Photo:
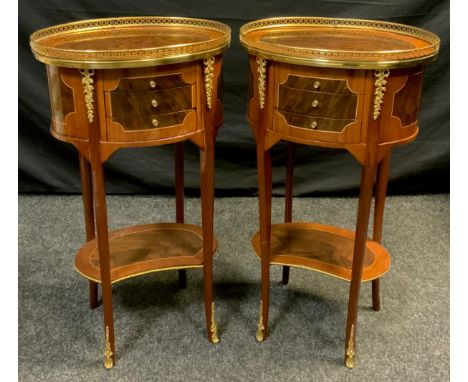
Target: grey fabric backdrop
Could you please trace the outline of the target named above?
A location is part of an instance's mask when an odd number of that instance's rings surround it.
[[[97,1],[71,0],[19,0],[19,192],[76,193],[80,191],[77,153],[72,146],[55,140],[49,133],[50,109],[45,66],[34,60],[29,47],[29,35],[37,29],[60,23],[99,17],[157,15],[209,18],[224,22],[232,28],[232,45],[225,55],[224,68],[224,85],[225,121],[219,133],[216,145],[216,195],[256,195],[256,164],[254,140],[245,118],[248,74],[247,55],[238,42],[238,32],[241,25],[254,19],[277,16],[315,16],[377,19],[408,24],[428,29],[440,36],[442,42],[438,61],[427,66],[420,119],[420,135],[414,143],[397,148],[393,152],[389,194],[449,192],[449,1],[395,0],[370,1],[360,0],[230,1],[180,0],[149,1],[145,0],[120,1],[104,0]],[[128,149],[118,151],[106,165],[107,193],[173,194],[173,145],[158,148]],[[346,151],[299,146],[296,155],[295,195],[356,194],[359,184],[359,166]],[[189,142],[186,146],[186,185],[188,194],[197,194],[199,183],[198,150]],[[284,143],[273,149],[274,172],[273,185],[275,194],[283,194],[284,166],[285,156]]]

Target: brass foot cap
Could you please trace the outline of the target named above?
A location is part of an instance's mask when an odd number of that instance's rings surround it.
[[[350,369],[354,369],[355,365],[354,359],[350,357],[348,358],[347,359],[345,363],[347,368]]]
[[[256,335],[256,338],[258,342],[263,342],[264,340],[264,335],[262,331],[258,331]]]

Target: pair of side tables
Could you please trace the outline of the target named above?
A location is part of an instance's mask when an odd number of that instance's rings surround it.
[[[98,283],[102,290],[105,341],[104,366],[109,369],[116,363],[111,284],[139,275],[164,270],[178,270],[180,286],[185,287],[185,268],[202,268],[204,273],[204,297],[208,339],[214,343],[219,342],[212,291],[212,260],[217,244],[213,234],[214,192],[214,141],[222,120],[222,54],[230,45],[230,27],[211,20],[165,17],[126,17],[82,21],[54,26],[32,33],[30,41],[34,56],[47,66],[52,115],[51,132],[55,138],[73,144],[79,153],[87,242],[77,253],[74,267],[89,281],[91,309],[97,307]],[[380,244],[391,147],[415,140],[418,132],[418,116],[424,65],[437,57],[440,41],[434,34],[418,28],[380,21],[301,17],[261,19],[244,25],[240,31],[240,40],[250,56],[250,80],[247,117],[256,138],[260,229],[252,239],[253,248],[261,260],[261,300],[256,340],[263,341],[268,333],[269,291],[269,269],[271,264],[283,265],[283,283],[288,283],[290,265],[321,272],[350,282],[345,344],[345,365],[354,368],[358,300],[361,282],[372,281],[373,309],[379,311],[379,279],[390,267],[390,256]],[[108,232],[103,163],[117,150],[124,147],[156,146],[175,143],[176,222],[132,226]],[[345,149],[362,165],[356,231],[313,223],[292,222],[293,160],[295,144]],[[184,223],[184,164],[183,143],[190,139],[200,150],[202,226]],[[288,142],[285,203],[285,224],[271,224],[271,192],[272,170],[270,148],[283,139]],[[367,236],[374,186],[375,202],[372,241]]]

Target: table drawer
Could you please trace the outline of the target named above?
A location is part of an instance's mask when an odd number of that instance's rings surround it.
[[[282,84],[287,87],[300,90],[311,91],[316,91],[328,93],[339,94],[352,94],[348,87],[348,81],[344,79],[336,79],[324,78],[316,76],[308,77],[304,76],[292,75],[288,75],[286,82]]]
[[[196,110],[192,109],[180,112],[156,115],[140,116],[135,116],[131,113],[127,114],[123,114],[120,118],[112,117],[107,117],[107,136],[109,141],[118,142],[125,142],[146,141],[158,139],[169,139],[195,132],[197,130],[196,115]]]
[[[339,119],[355,119],[358,99],[358,95],[352,94],[336,94],[296,89],[280,85],[278,95],[278,109],[299,114],[304,114],[312,116]]]
[[[165,89],[180,88],[191,83],[185,81],[181,73],[177,73],[161,75],[155,75],[137,76],[143,69],[135,69],[136,72],[121,72],[113,73],[113,77],[117,77],[111,82],[108,85],[105,89],[107,91],[119,92],[126,93],[133,92],[156,91]],[[118,85],[110,87],[114,81],[118,81]],[[123,77],[127,74],[136,76],[134,77]],[[119,79],[117,75],[123,75]]]
[[[284,116],[287,124],[291,126],[318,131],[333,132],[343,132],[346,126],[355,122],[355,119],[342,119],[322,118],[309,116],[293,113],[283,111],[279,111],[280,114]]]
[[[343,143],[359,143],[361,138],[362,119],[340,119],[316,117],[300,114],[277,110],[273,111],[273,122],[272,131],[284,138],[293,140],[298,139],[304,141]]]
[[[190,109],[195,107],[195,98],[193,94],[193,86],[188,85],[181,87],[154,91],[140,92],[121,92],[113,91],[106,94],[106,114],[111,117],[115,117],[120,119],[124,118],[126,114],[131,114],[135,116],[140,116],[166,114]]]
[[[186,116],[191,110],[187,110],[179,112],[163,114],[159,114],[143,116],[137,116],[131,113],[126,114],[124,113],[118,116],[113,116],[111,120],[120,124],[125,131],[146,130],[178,125],[182,124]]]

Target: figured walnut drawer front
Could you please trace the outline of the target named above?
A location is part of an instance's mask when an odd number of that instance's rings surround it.
[[[361,117],[364,94],[364,81],[359,81],[349,72],[338,72],[334,70],[323,70],[323,76],[311,72],[319,69],[298,68],[287,66],[280,67],[277,73],[276,94],[274,102],[273,131],[286,139],[295,139],[326,142],[347,143],[359,143],[361,136]]]
[[[290,112],[320,117],[340,119],[355,119],[358,95],[350,94],[336,94],[305,90],[300,90],[280,85],[278,97],[278,109]]]
[[[196,117],[196,109],[197,103],[194,70],[190,68],[177,68],[178,73],[162,73],[158,75],[152,68],[146,69],[116,71],[109,74],[108,85],[105,97],[107,124],[107,139],[114,142],[124,142],[164,140],[175,138],[195,132],[197,128]],[[145,72],[149,70],[154,72]]]
[[[318,131],[331,132],[342,132],[346,126],[355,122],[355,119],[342,119],[322,118],[303,115],[289,112],[281,111],[281,115],[285,118],[287,124],[291,126],[306,129]]]
[[[185,86],[176,88],[141,92],[120,92],[114,91],[110,92],[110,106],[108,109],[108,116],[116,118],[122,118],[122,115],[130,113],[135,116],[161,114],[165,114],[190,109],[195,107],[194,98],[192,95],[192,85]]]
[[[185,111],[173,113],[143,116],[136,116],[130,113],[112,117],[111,121],[116,122],[121,125],[123,130],[128,131],[148,130],[167,127],[179,125],[183,124],[186,116],[194,110],[185,110]]]
[[[348,89],[348,80],[334,79],[315,77],[308,77],[292,75],[289,75],[286,81],[283,85],[287,87],[300,90],[313,91],[317,91],[326,93],[341,94],[354,94]]]
[[[125,93],[134,92],[141,92],[153,90],[159,90],[177,88],[182,87],[189,84],[183,80],[181,74],[168,74],[170,75],[154,76],[141,77],[131,78],[120,78],[117,88],[111,90],[114,92],[121,92]]]

